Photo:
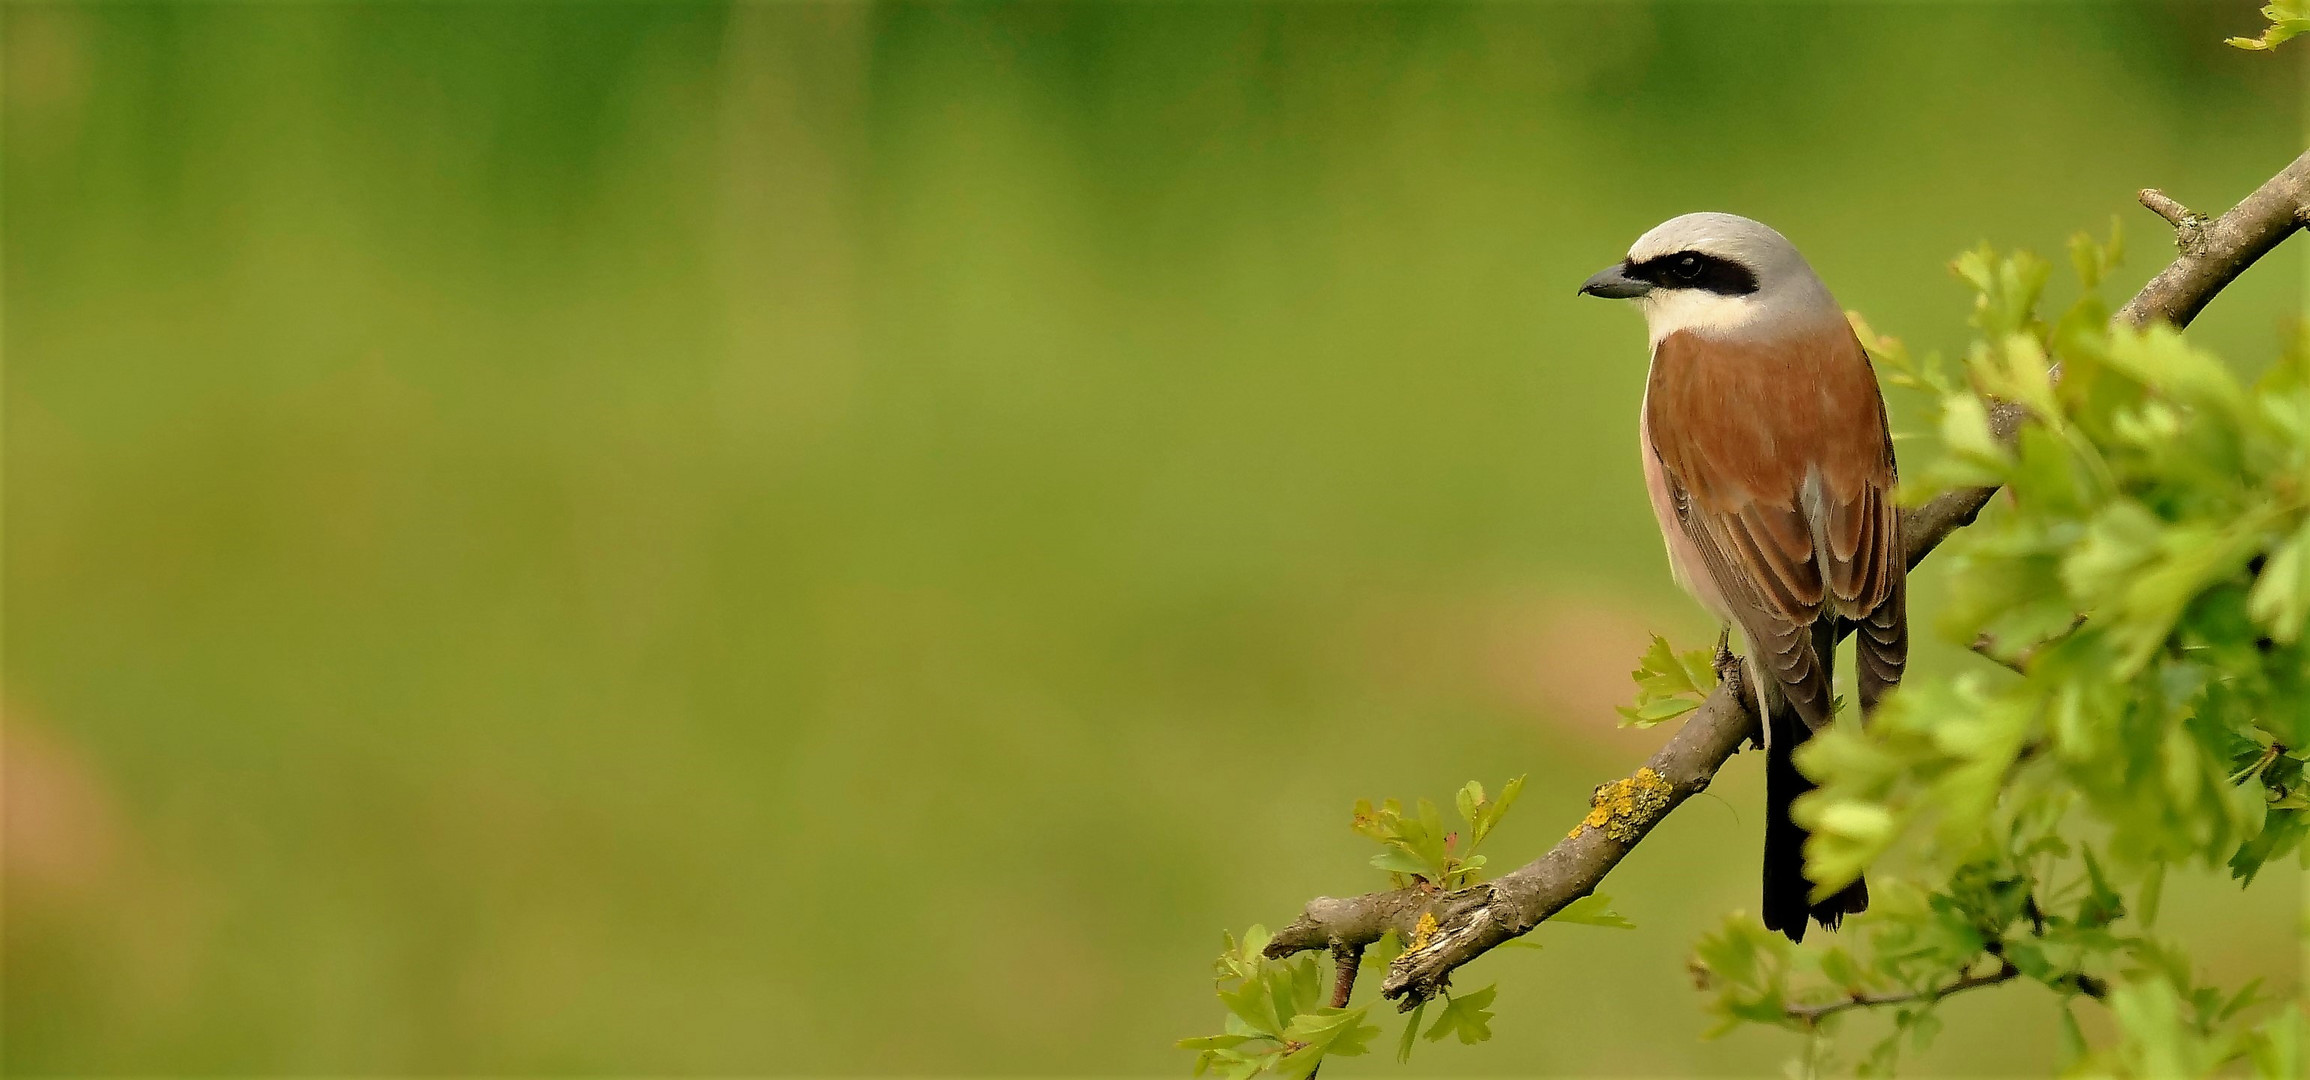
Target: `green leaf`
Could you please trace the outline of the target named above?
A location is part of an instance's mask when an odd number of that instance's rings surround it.
[[[2014,332],[1976,358],[1972,368],[1981,391],[1992,398],[2021,404],[2040,422],[2059,425],[2062,411],[2055,398],[2049,359],[2042,344],[2032,332]]]
[[[2088,1051],[2085,1037],[2072,1010],[2065,1004],[2060,1010],[2061,1020],[2058,1033],[2057,1066],[2061,1075],[2069,1075],[2084,1059]]]
[[[1423,999],[1411,1012],[1400,1037],[1397,1049],[1396,1059],[1399,1064],[1408,1064],[1427,1003]]]
[[[1439,1041],[1447,1035],[1456,1035],[1461,1043],[1471,1045],[1491,1038],[1489,1024],[1493,1014],[1488,1008],[1496,994],[1496,985],[1472,992],[1447,996],[1445,1006],[1435,1022],[1423,1036],[1428,1041]]]
[[[1596,926],[1623,929],[1636,929],[1634,924],[1609,907],[1611,898],[1604,894],[1591,893],[1568,904],[1549,917],[1546,922]]]
[[[1176,1044],[1179,1048],[1195,1050],[1212,1049],[1228,1049],[1253,1041],[1260,1037],[1242,1035],[1225,1034],[1221,1035],[1182,1039]]]
[[[1304,1046],[1285,1053],[1281,1060],[1268,1067],[1279,1080],[1308,1080],[1315,1075],[1326,1053],[1322,1047]]]
[[[2011,462],[2009,450],[1993,435],[1986,406],[1972,394],[1956,394],[1943,399],[1940,438],[1951,455],[1927,471],[1935,487],[1985,486],[2004,482]]]
[[[1471,851],[1497,826],[1520,795],[1524,785],[1525,777],[1520,775],[1504,783],[1497,799],[1482,808],[1470,847]]]
[[[2235,994],[2220,1010],[2216,1017],[2217,1020],[2228,1020],[2254,1004],[2258,1004],[2262,999],[2259,992],[2264,979],[2257,976],[2240,988]]]
[[[1704,703],[1700,700],[1680,697],[1654,699],[1638,706],[1617,706],[1616,710],[1624,719],[1623,727],[1646,728],[1695,710]]]
[[[1351,1008],[1327,1007],[1295,1016],[1283,1035],[1286,1041],[1302,1043],[1340,1057],[1366,1054],[1368,1041],[1379,1032],[1378,1026],[1364,1023],[1369,1006]]]
[[[1439,809],[1431,800],[1423,798],[1418,801],[1418,827],[1417,831],[1407,830],[1407,838],[1411,840],[1413,850],[1437,870],[1428,876],[1439,877],[1447,855],[1446,842],[1447,832]]]
[[[2255,621],[2267,629],[2271,638],[2282,644],[2291,644],[2300,638],[2306,616],[2310,616],[2310,568],[2304,565],[2310,561],[2310,519],[2306,519],[2301,532],[2269,557],[2251,591],[2248,610]]]
[[[2279,1012],[2257,1027],[2249,1051],[2257,1076],[2292,1080],[2304,1076],[2300,1048],[2303,1017],[2298,1003]]]
[[[1328,999],[1328,986],[1325,974],[1311,955],[1290,962],[1271,965],[1271,970],[1281,969],[1289,978],[1273,980],[1277,987],[1277,1015],[1287,1019],[1314,1007]]]
[[[1373,867],[1390,872],[1419,876],[1427,876],[1434,872],[1434,868],[1426,861],[1401,848],[1392,847],[1368,860]]]
[[[1820,967],[1822,975],[1831,985],[1841,989],[1856,990],[1865,985],[1866,980],[1850,953],[1840,947],[1831,947],[1820,955]]]
[[[2088,874],[2089,887],[2085,898],[2080,902],[2075,921],[2081,928],[2094,929],[2108,925],[2124,914],[2122,898],[2109,884],[2090,848],[2082,849],[2083,861]]]
[[[2225,43],[2237,48],[2254,51],[2268,51],[2294,37],[2310,31],[2310,4],[2302,0],[2276,0],[2260,10],[2270,25],[2256,38],[2233,37],[2225,39]]]
[[[1639,687],[1636,701],[1632,706],[1616,707],[1624,719],[1623,726],[1647,727],[1696,709],[1716,686],[1712,650],[1696,650],[1679,656],[1663,636],[1653,634],[1648,650],[1640,657],[1639,667],[1630,674]]]
[[[1222,989],[1217,993],[1224,1007],[1251,1030],[1264,1035],[1280,1037],[1285,1021],[1276,1013],[1274,995],[1268,979],[1254,979],[1235,989]]]
[[[2270,812],[2258,833],[2238,847],[2228,862],[2233,876],[2243,884],[2250,884],[2266,862],[2283,857],[2301,845],[2306,833],[2310,833],[2310,813],[2297,810]]]
[[[2080,543],[2074,546],[2062,563],[2062,577],[2070,593],[2091,605],[2119,593],[2132,579],[2136,570],[2157,556],[2163,524],[2141,504],[2128,500],[2111,503],[2091,521]]]
[[[2083,288],[2090,292],[2122,261],[2123,245],[2122,222],[2114,215],[2111,220],[2110,239],[2107,245],[2097,243],[2090,233],[2081,231],[2072,236],[2069,249],[2073,267]]]
[[[1934,1011],[1928,1008],[1915,1016],[1909,1026],[1912,1050],[1923,1052],[1942,1028],[1942,1022]]]

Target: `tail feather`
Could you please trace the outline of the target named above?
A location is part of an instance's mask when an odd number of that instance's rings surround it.
[[[1808,902],[1813,883],[1805,876],[1803,846],[1809,833],[1790,818],[1791,803],[1816,786],[1794,766],[1793,754],[1814,732],[1797,710],[1784,700],[1776,700],[1767,718],[1766,817],[1763,869],[1762,916],[1766,929],[1782,933],[1794,942],[1801,942],[1808,928],[1808,918],[1834,931],[1845,915],[1865,911],[1868,901],[1866,882],[1860,879],[1817,904]],[[1824,681],[1832,670],[1837,629],[1834,617],[1823,617],[1813,628],[1813,643]]]
[[[1895,577],[1886,601],[1856,624],[1857,681],[1861,714],[1865,721],[1872,714],[1884,694],[1899,683],[1905,670],[1908,647],[1905,604],[1905,577]]]

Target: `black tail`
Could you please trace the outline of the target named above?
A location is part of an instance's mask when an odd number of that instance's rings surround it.
[[[1808,927],[1808,916],[1834,931],[1844,915],[1866,910],[1868,899],[1865,881],[1859,879],[1817,905],[1807,903],[1812,884],[1804,875],[1803,845],[1809,834],[1789,817],[1792,802],[1815,787],[1793,764],[1793,754],[1813,733],[1800,716],[1784,701],[1776,700],[1769,716],[1766,773],[1766,817],[1763,866],[1762,918],[1766,929],[1781,932],[1793,942],[1801,942]],[[1824,676],[1832,672],[1837,628],[1833,617],[1823,617],[1813,628],[1814,647]]]

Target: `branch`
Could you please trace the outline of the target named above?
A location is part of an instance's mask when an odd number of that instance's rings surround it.
[[[1813,1025],[1825,1018],[1846,1010],[1923,1002],[1932,1002],[1961,991],[2003,983],[2019,976],[2021,970],[2006,962],[1999,969],[1984,975],[1966,975],[1946,986],[1920,992],[1872,995],[1856,993],[1843,1000],[1816,1005],[1787,1005],[1784,1010],[1786,1016]]]
[[[2143,204],[2176,224],[2180,257],[2149,283],[2117,314],[2119,318],[2139,326],[2159,318],[2184,327],[2228,282],[2304,224],[2306,210],[2310,210],[2310,153],[2304,154],[2221,217],[2209,221],[2184,209],[2180,204],[2153,188],[2140,193]]]
[[[2072,622],[2065,630],[2024,647],[2012,657],[2002,655],[2002,645],[1992,634],[1982,631],[1969,646],[1972,651],[2016,673],[2025,674],[2029,661],[2043,649],[2073,634],[2085,625],[2088,616],[2081,613],[2074,617]]]
[[[1587,895],[1670,812],[1706,786],[1758,723],[1735,679],[1727,680],[1632,775],[1595,789],[1590,814],[1545,855],[1490,882],[1446,893],[1416,887],[1345,898],[1317,898],[1272,940],[1265,953],[1274,959],[1312,949],[1362,947],[1393,928],[1408,945],[1382,980],[1382,993],[1405,1010],[1436,995],[1457,967],[1528,931],[1573,901]],[[2179,258],[2122,308],[2116,318],[2139,326],[2157,318],[2184,327],[2229,281],[2300,226],[2310,211],[2310,152],[2305,153],[2227,213],[2198,227]],[[1913,568],[1955,530],[1972,522],[1996,491],[1993,487],[1950,491],[1901,516],[1906,563]],[[2018,407],[2000,404],[1990,414],[1994,432],[2010,439],[2026,416]],[[1432,929],[1422,934],[1422,916],[1433,916]]]
[[[1976,636],[1975,640],[1968,645],[1971,651],[1989,660],[2018,674],[2026,674],[2026,655],[2018,657],[2010,658],[1999,655],[1997,641],[1994,636],[1985,631]]]
[[[1783,1007],[1785,1017],[1813,1026],[1825,1018],[1847,1010],[1924,1002],[1930,1004],[1955,993],[2010,981],[2023,973],[2005,955],[2003,941],[1992,941],[1984,950],[1999,960],[1999,968],[1986,974],[1965,974],[1948,985],[1915,992],[1874,994],[1851,991],[1845,999],[1815,1004],[1791,1004]],[[2105,999],[2108,987],[2102,979],[2081,971],[2072,971],[2048,981],[2047,985],[2072,991],[2098,1001]],[[2026,911],[2031,920],[2033,935],[2042,938],[2046,928],[2044,916],[2032,895],[2025,898]]]
[[[2193,250],[2202,243],[2202,230],[2209,220],[2157,189],[2144,189],[2137,195],[2141,204],[2163,218],[2175,229],[2177,249],[2186,252]]]
[[[1344,1008],[1349,1004],[1364,952],[1364,946],[1360,944],[1342,944],[1332,948],[1335,964],[1335,981],[1329,1005],[1333,1008]]]

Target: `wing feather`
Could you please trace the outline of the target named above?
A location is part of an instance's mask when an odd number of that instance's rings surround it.
[[[1904,564],[1899,547],[1893,452],[1873,372],[1850,330],[1840,324],[1776,343],[1718,341],[1679,331],[1656,345],[1646,401],[1646,428],[1664,477],[1677,494],[1680,525],[1748,639],[1758,662],[1812,728],[1827,723],[1832,712],[1827,659],[1816,655],[1810,628],[1822,618],[1851,618],[1862,632],[1860,665],[1865,709],[1898,679],[1906,656]]]

